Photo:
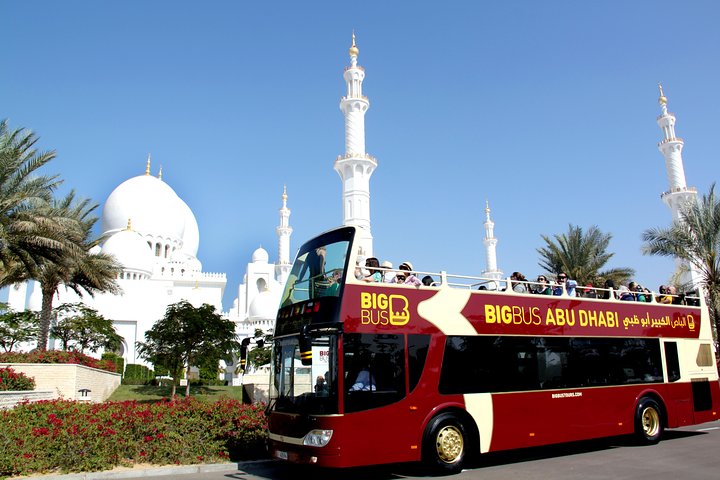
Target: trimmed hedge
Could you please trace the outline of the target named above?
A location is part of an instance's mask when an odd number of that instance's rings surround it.
[[[123,378],[122,383],[126,385],[144,385],[151,382],[155,377],[154,371],[143,365],[139,364],[127,364]]]
[[[141,404],[134,401],[96,404],[59,400],[22,404],[13,409],[0,412],[0,477],[59,472],[63,473],[107,470],[117,466],[131,466],[136,463],[167,464],[194,464],[258,458],[266,456],[267,427],[263,403],[249,405],[225,398],[213,403],[205,403],[190,397],[150,404]]]

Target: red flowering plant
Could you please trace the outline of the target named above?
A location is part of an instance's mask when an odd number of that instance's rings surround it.
[[[0,367],[0,391],[30,391],[35,389],[35,383],[34,378],[27,376],[21,372],[15,372],[12,368],[8,367],[4,368]]]
[[[213,403],[204,403],[191,396],[181,400],[165,401],[149,404],[132,401],[95,404],[62,400],[20,404],[12,410],[0,411],[0,477],[55,472],[99,471],[119,466],[130,466],[135,463],[170,464],[193,464],[263,457],[266,453],[267,428],[263,404],[247,405],[227,398]]]
[[[0,363],[48,363],[71,364],[76,364],[98,369],[100,369],[115,373],[116,371],[114,362],[110,360],[99,360],[79,352],[71,351],[52,350],[44,351],[35,350],[28,353],[18,352],[6,352],[0,353]]]

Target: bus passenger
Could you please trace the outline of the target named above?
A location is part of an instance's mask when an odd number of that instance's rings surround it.
[[[422,285],[421,280],[412,272],[413,268],[412,264],[409,262],[403,262],[399,267],[400,272],[397,276],[397,283],[399,283],[407,285],[418,286]]]
[[[671,304],[672,302],[672,297],[668,294],[666,288],[668,288],[664,285],[660,285],[659,287],[659,291],[660,295],[657,296],[656,299],[657,302],[663,304]]]
[[[369,282],[382,282],[383,278],[382,272],[377,269],[380,265],[378,259],[374,257],[369,257],[366,261],[366,265],[368,272],[368,276],[364,277],[364,281]]]
[[[623,301],[634,301],[636,300],[635,295],[631,292],[627,286],[621,285],[618,290],[618,298]]]
[[[424,286],[432,286],[434,282],[433,276],[427,275],[423,277],[421,281]]]
[[[568,278],[566,274],[561,271],[557,276],[556,280],[557,286],[553,290],[553,295],[559,296],[562,295],[564,290],[566,291],[568,296],[575,297],[576,293],[575,289],[577,285],[577,282]]]
[[[382,272],[383,276],[383,282],[388,283],[395,283],[396,272],[392,270],[393,264],[389,261],[382,261],[381,267],[388,269]]]
[[[604,283],[604,290],[600,298],[605,299],[616,298],[616,296],[614,292],[615,286],[614,281],[611,279],[607,279]]]
[[[352,391],[375,391],[376,389],[375,381],[374,377],[370,372],[367,367],[359,372],[354,383],[349,390]]]
[[[592,283],[589,283],[584,287],[583,292],[583,297],[586,298],[598,298],[597,292],[596,291],[593,287]]]
[[[533,293],[543,295],[552,295],[552,290],[546,276],[542,275],[539,275],[536,281],[537,283],[533,292]]]
[[[527,286],[527,280],[525,276],[521,273],[516,271],[512,274],[510,278],[513,291],[520,293],[529,293]]]

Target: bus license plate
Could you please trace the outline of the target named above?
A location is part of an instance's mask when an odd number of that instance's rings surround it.
[[[288,458],[288,453],[284,451],[276,450],[275,455],[278,458],[283,460],[287,460]]]

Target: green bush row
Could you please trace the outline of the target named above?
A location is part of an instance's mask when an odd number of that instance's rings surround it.
[[[13,409],[0,412],[0,477],[58,472],[63,473],[107,470],[117,466],[131,466],[136,463],[167,464],[193,464],[257,458],[266,456],[267,427],[263,403],[248,405],[229,398],[210,403],[205,403],[190,397],[144,405],[133,401],[96,404],[60,400],[21,404]]]

